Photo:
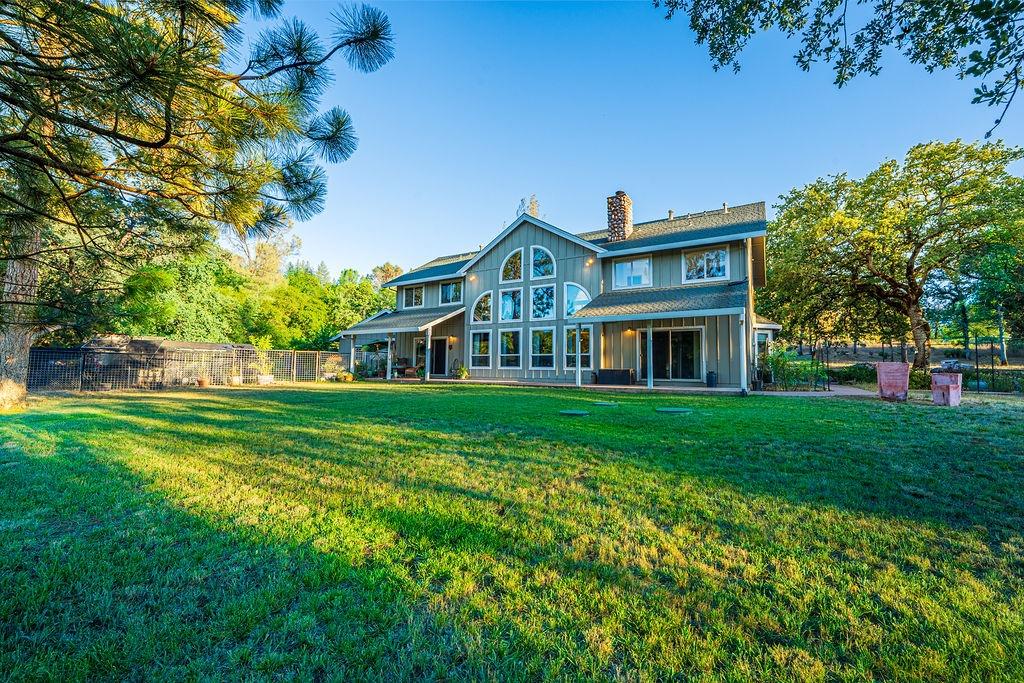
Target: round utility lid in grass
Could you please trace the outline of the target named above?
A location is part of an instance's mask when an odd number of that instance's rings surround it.
[[[615,402],[607,401],[593,401],[593,405],[597,406],[612,407],[616,407],[619,405]]]
[[[687,408],[673,407],[659,407],[655,408],[656,412],[664,413],[677,414],[687,414],[692,412],[692,409]]]
[[[562,415],[569,416],[585,416],[589,415],[589,411],[577,410],[562,410],[558,412]]]

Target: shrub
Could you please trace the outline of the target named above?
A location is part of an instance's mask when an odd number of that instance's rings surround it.
[[[931,388],[931,375],[929,372],[922,370],[912,370],[910,375],[909,384],[909,389],[922,389],[927,390]]]
[[[827,374],[824,366],[820,361],[800,360],[794,352],[779,348],[764,356],[764,364],[771,374],[774,384],[787,390],[793,387],[802,386],[808,388],[815,388],[827,382]]]
[[[844,383],[872,383],[876,382],[877,377],[875,365],[867,363],[858,363],[853,365],[833,367],[830,372],[833,381]]]

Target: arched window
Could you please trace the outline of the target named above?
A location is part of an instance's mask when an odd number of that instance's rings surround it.
[[[582,308],[591,301],[591,297],[588,291],[580,285],[572,282],[567,282],[565,285],[565,301],[566,317],[569,317]]]
[[[550,251],[543,247],[537,245],[531,247],[531,265],[532,263],[531,276],[532,279],[539,279],[553,277],[555,276],[555,261]]]
[[[488,291],[481,294],[476,300],[473,307],[472,318],[472,323],[488,323],[492,321],[492,293]]]
[[[500,271],[500,280],[502,283],[523,281],[523,249],[521,248],[514,251],[507,256],[503,262]]]

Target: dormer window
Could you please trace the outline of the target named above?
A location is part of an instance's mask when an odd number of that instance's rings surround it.
[[[502,283],[515,282],[520,282],[523,278],[523,249],[521,248],[509,254],[502,263],[500,271],[500,280]]]
[[[448,305],[461,303],[463,298],[462,291],[462,282],[458,280],[454,281],[441,283],[440,288],[440,301],[441,305]]]
[[[403,293],[403,298],[404,308],[415,308],[423,306],[424,288],[421,284],[420,286],[408,287],[404,288]]]
[[[729,257],[728,248],[723,246],[683,253],[683,282],[703,282],[725,280],[729,279]]]
[[[555,268],[555,261],[550,251],[541,246],[533,246],[531,249],[531,261],[532,265],[531,274],[531,279],[540,279],[554,277],[556,273]]]

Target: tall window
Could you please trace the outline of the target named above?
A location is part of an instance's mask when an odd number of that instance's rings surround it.
[[[531,260],[532,264],[531,275],[531,279],[541,279],[555,276],[555,262],[551,253],[546,248],[539,246],[533,246],[531,249]]]
[[[423,306],[424,286],[417,286],[415,287],[407,287],[403,289],[404,305],[405,308],[414,308]]]
[[[492,293],[489,291],[480,295],[474,304],[472,316],[472,323],[492,322]]]
[[[490,331],[476,331],[471,333],[471,355],[470,368],[478,368],[487,369],[491,367],[490,346],[490,339],[491,335]]]
[[[613,285],[615,289],[627,289],[651,286],[651,256],[644,256],[639,258],[616,261],[613,266]]]
[[[521,368],[521,330],[501,330],[499,333],[499,367],[504,368]]]
[[[545,285],[541,286],[531,287],[531,320],[546,320],[555,318],[555,289],[554,285]]]
[[[508,255],[502,264],[500,271],[500,282],[517,282],[522,281],[523,277],[522,269],[523,265],[523,249],[519,248]]]
[[[563,331],[565,340],[565,360],[564,367],[570,369],[575,369],[576,365],[576,327],[565,327]],[[580,350],[580,367],[583,369],[592,369],[591,354],[591,340],[592,330],[591,326],[582,326],[580,332],[580,336],[582,343]]]
[[[565,284],[566,318],[571,316],[591,301],[591,298],[588,291],[581,286],[571,282]]]
[[[724,246],[710,249],[685,253],[683,257],[683,279],[688,282],[697,281],[728,280],[728,250]]]
[[[530,365],[531,369],[554,369],[554,328],[536,328],[531,330],[531,348]]]
[[[522,289],[508,289],[504,290],[500,290],[500,297],[499,320],[505,322],[516,322],[522,320]]]
[[[460,303],[462,302],[462,281],[443,282],[440,286],[440,300],[442,305]]]

